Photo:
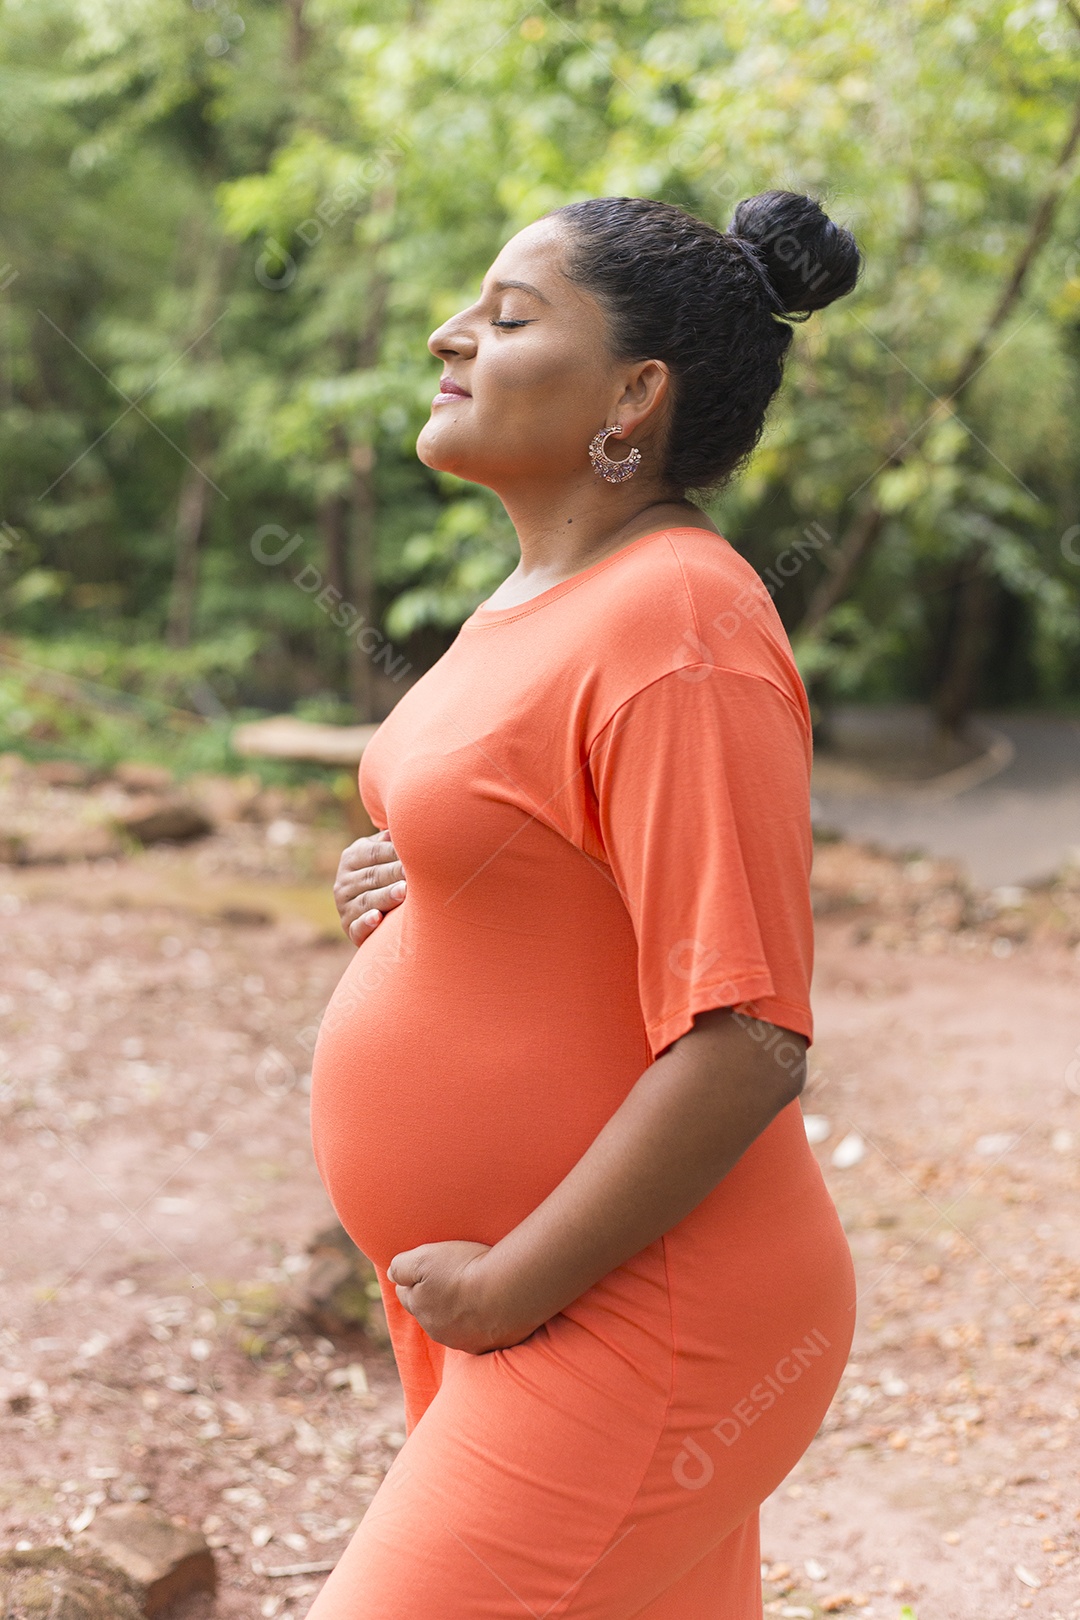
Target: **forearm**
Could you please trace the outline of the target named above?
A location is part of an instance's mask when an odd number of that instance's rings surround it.
[[[780,1042],[767,1051],[747,1031],[747,1022],[720,1011],[701,1015],[694,1028],[649,1067],[579,1161],[541,1205],[491,1249],[483,1263],[487,1290],[512,1321],[545,1322],[619,1265],[676,1225],[709,1194],[781,1108],[799,1094],[803,1071],[801,1038],[785,1036],[786,1061],[779,1056]]]

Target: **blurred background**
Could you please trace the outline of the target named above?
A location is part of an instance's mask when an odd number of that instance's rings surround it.
[[[858,294],[798,331],[783,394],[750,470],[712,509],[723,531],[767,575],[822,714],[839,701],[923,703],[947,733],[979,706],[1076,709],[1080,700],[1080,200],[1072,189],[1078,26],[1067,5],[811,3],[630,0],[523,8],[490,0],[366,6],[353,0],[41,1],[0,11],[4,176],[0,184],[0,415],[3,678],[0,725],[20,750],[108,757],[124,728],[73,697],[52,705],[33,672],[48,669],[204,718],[210,728],[144,741],[203,762],[224,746],[214,727],[238,712],[290,711],[315,719],[377,720],[514,562],[513,537],[494,497],[418,465],[413,447],[437,370],[426,335],[467,299],[506,237],[549,208],[585,195],[631,193],[672,200],[724,228],[739,198],[771,186],[811,191],[857,233],[867,260]]]
[[[1,1265],[0,1409],[10,1440],[0,1481],[0,1530],[28,1555],[46,1539],[70,1548],[135,1503],[185,1523],[218,1569],[218,1598],[193,1576],[184,1617],[301,1617],[403,1441],[398,1388],[367,1266],[336,1225],[312,1165],[305,1108],[319,1013],[352,952],[339,933],[329,888],[343,841],[369,828],[354,783],[365,740],[515,562],[514,536],[493,496],[420,466],[413,449],[439,373],[426,336],[468,300],[505,239],[548,209],[583,196],[636,193],[677,203],[724,229],[739,199],[771,187],[810,192],[858,236],[867,264],[857,293],[797,329],[782,392],[750,466],[709,511],[765,578],[793,644],[814,708],[818,1034],[803,1108],[860,1269],[860,1323],[845,1385],[805,1461],[765,1509],[766,1612],[964,1620],[1080,1615],[1080,1545],[1074,1512],[1080,1287],[1080,9],[1068,0],[190,0],[2,0],[0,7],[0,814],[0,1198],[12,1236]]]

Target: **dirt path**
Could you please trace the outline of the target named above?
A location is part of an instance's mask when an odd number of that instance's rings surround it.
[[[202,1525],[219,1551],[220,1596],[189,1602],[182,1619],[303,1616],[321,1577],[270,1578],[257,1569],[332,1560],[343,1548],[404,1435],[393,1362],[374,1344],[275,1330],[274,1300],[302,1272],[304,1243],[332,1214],[310,1158],[305,1081],[312,1028],[350,953],[333,935],[323,890],[334,839],[300,836],[286,864],[258,829],[183,851],[49,871],[0,869],[0,1106],[3,1110],[0,1371],[0,1543],[66,1537],[103,1501],[145,1497]],[[858,907],[821,918],[814,1075],[804,1106],[830,1123],[819,1152],[857,1257],[861,1301],[855,1348],[840,1396],[806,1458],[764,1510],[767,1612],[796,1617],[843,1610],[896,1620],[905,1605],[921,1620],[1080,1616],[1080,1497],[1076,1480],[1080,1418],[1080,958],[1064,943],[1017,943],[1008,957],[949,923],[931,894],[932,925],[883,932]],[[834,1169],[831,1153],[853,1131],[864,1145],[860,1163]],[[372,1395],[357,1395],[345,1369],[364,1366]]]

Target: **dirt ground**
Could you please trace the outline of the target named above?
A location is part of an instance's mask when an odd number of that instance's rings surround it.
[[[343,835],[289,818],[279,803],[272,819],[237,821],[197,844],[75,864],[0,867],[0,1206],[7,1238],[0,1259],[0,1544],[70,1541],[105,1501],[148,1500],[201,1526],[217,1550],[219,1596],[190,1599],[176,1620],[301,1619],[324,1576],[266,1572],[333,1563],[405,1436],[393,1360],[374,1340],[275,1330],[272,1304],[303,1276],[307,1240],[333,1217],[310,1155],[306,1088],[313,1029],[351,950],[336,932],[327,885]],[[854,1351],[838,1397],[810,1451],[762,1512],[766,1610],[793,1620],[841,1611],[894,1620],[990,1620],[1080,1617],[1080,953],[1080,880],[1035,894],[973,895],[942,862],[894,861],[838,843],[818,850],[817,1037],[804,1105],[858,1265],[860,1304]]]

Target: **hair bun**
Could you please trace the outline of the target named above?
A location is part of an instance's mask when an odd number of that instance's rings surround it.
[[[786,191],[768,191],[739,202],[729,227],[729,234],[752,246],[786,314],[808,313],[824,307],[854,289],[863,262],[852,232],[835,224],[813,198]]]

